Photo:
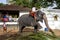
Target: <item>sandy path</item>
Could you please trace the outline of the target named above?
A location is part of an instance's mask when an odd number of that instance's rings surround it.
[[[10,33],[13,34],[19,31],[17,27],[11,26],[13,27],[8,27],[7,29],[7,33]],[[33,28],[29,27],[27,28],[25,28],[24,31],[29,32],[33,31]],[[53,30],[56,35],[59,36],[60,36],[60,30],[54,29],[56,30]],[[6,34],[4,31],[3,33],[3,28],[0,28],[0,35]]]

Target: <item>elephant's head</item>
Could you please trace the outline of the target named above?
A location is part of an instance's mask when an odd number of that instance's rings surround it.
[[[43,17],[44,13],[42,11],[38,10],[36,13],[37,17],[37,20],[43,22]]]

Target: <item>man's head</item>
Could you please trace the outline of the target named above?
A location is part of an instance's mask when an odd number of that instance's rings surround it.
[[[34,12],[36,12],[36,7],[33,7],[32,10]]]

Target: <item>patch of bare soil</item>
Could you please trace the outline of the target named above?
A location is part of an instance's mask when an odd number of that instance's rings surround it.
[[[19,29],[17,27],[9,27],[7,28],[7,32],[3,32],[3,28],[0,28],[0,40],[4,40],[10,37],[13,37],[21,34],[21,33],[18,34]],[[33,32],[33,28],[26,28],[23,30],[22,36],[31,34],[29,32]],[[28,33],[27,33],[28,32]]]
[[[4,40],[10,37],[13,37],[21,35],[28,35],[32,33],[33,33],[34,29],[33,31],[33,28],[25,28],[23,31],[23,33],[19,33],[18,35],[18,31],[19,31],[17,27],[8,27],[7,30],[7,32],[3,32],[3,30],[4,29],[0,28],[0,40]],[[60,36],[60,30],[54,29],[56,30],[53,30],[56,35],[59,36]]]
[[[53,30],[56,35],[59,36],[60,36],[60,30],[56,29],[54,30]]]

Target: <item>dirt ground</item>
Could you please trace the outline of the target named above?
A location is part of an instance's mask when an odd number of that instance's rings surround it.
[[[3,34],[9,33],[13,34],[19,31],[18,27],[7,27],[7,32],[3,32],[3,28],[0,28],[0,35],[5,35]],[[33,29],[35,28],[32,27],[26,27],[23,31],[29,32],[34,31]],[[60,36],[60,30],[54,29],[56,30],[53,30],[56,35],[59,36]]]
[[[7,32],[3,32],[3,27],[0,28],[0,35],[3,35],[8,33],[11,34],[17,33],[19,30],[19,28],[14,26],[10,27],[7,27]],[[25,32],[30,32],[34,31],[34,28],[32,27],[27,27],[22,31]]]
[[[9,27],[7,28],[7,32],[3,32],[3,28],[0,28],[0,40],[2,40],[4,38],[5,38],[4,35],[9,34],[9,35],[13,35],[15,34],[20,30],[18,30],[18,27]],[[33,32],[34,30],[33,30],[33,27],[27,27],[23,30],[23,32],[28,32],[29,33],[29,32]],[[60,30],[57,30],[57,29],[53,30],[55,34],[55,35],[60,36]],[[2,37],[2,39],[1,38]],[[2,35],[2,36],[1,36]]]

